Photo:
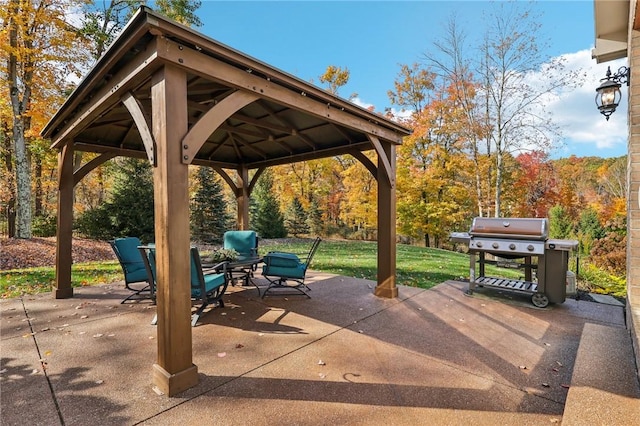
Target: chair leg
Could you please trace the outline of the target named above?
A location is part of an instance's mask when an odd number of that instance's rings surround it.
[[[307,290],[311,290],[304,283],[300,281],[294,280],[298,285],[287,285],[287,279],[283,278],[279,278],[278,280],[272,280],[267,277],[264,277],[269,281],[269,285],[262,294],[261,298],[264,298],[271,289],[276,288],[287,288],[299,291],[303,295],[307,296],[307,298],[312,298],[307,292]],[[297,295],[297,293],[281,293],[281,295]]]
[[[121,301],[121,305],[128,301],[139,300],[150,299],[154,299],[154,296],[149,285],[146,286],[141,289],[136,289],[131,287],[127,284],[125,284],[125,288],[133,292],[133,293]],[[140,294],[145,293],[149,291],[149,296]]]

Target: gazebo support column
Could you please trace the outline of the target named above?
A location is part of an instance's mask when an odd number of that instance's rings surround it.
[[[239,230],[249,230],[249,180],[248,169],[245,165],[238,167],[239,183],[236,194],[237,210],[237,225]]]
[[[56,277],[55,286],[52,293],[56,299],[70,298],[73,297],[73,289],[71,285],[72,245],[73,201],[74,178],[73,173],[73,159],[74,155],[73,142],[71,141],[62,147],[58,155],[58,187],[56,257]]]
[[[396,209],[395,168],[395,145],[388,142],[379,141],[382,149],[377,149],[378,155],[377,181],[378,185],[378,262],[377,285],[375,291],[376,296],[388,298],[394,298],[398,296],[398,290],[396,286]],[[388,161],[387,167],[383,166],[385,156]]]
[[[153,384],[170,397],[198,384],[198,371],[192,360],[191,304],[190,291],[190,240],[188,184],[188,165],[183,163],[180,143],[187,131],[187,88],[185,71],[175,67],[166,66],[153,75],[151,94],[152,98],[152,130],[157,146],[157,165],[154,169],[154,200],[157,279],[157,310],[158,316],[157,329],[158,353],[157,362],[153,367]]]

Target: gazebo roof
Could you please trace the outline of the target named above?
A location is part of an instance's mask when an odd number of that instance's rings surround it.
[[[52,140],[52,148],[60,148],[70,141],[74,141],[74,150],[144,158],[150,151],[150,142],[139,132],[136,119],[150,122],[152,79],[154,73],[168,62],[187,69],[188,124],[191,129],[207,113],[226,99],[228,103],[245,105],[212,128],[204,137],[205,143],[188,146],[188,140],[182,140],[184,159],[190,163],[221,168],[236,168],[240,165],[249,169],[369,150],[374,148],[370,136],[397,144],[410,133],[409,129],[229,47],[166,18],[143,6],[137,12],[116,40],[94,66],[44,129],[41,135]]]

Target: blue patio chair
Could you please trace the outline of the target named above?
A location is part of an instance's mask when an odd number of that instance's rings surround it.
[[[258,237],[256,231],[246,230],[242,230],[238,231],[228,231],[223,234],[223,249],[234,249],[239,254],[240,258],[247,258],[256,257],[258,254]]]
[[[238,254],[237,263],[241,264],[238,266],[231,265],[230,272],[232,281],[232,285],[235,285],[236,280],[241,279],[245,287],[251,284],[255,285],[259,292],[260,290],[257,284],[253,279],[254,273],[257,269],[258,261],[250,261],[258,257],[258,236],[256,231],[248,230],[239,230],[235,231],[226,231],[223,236],[223,249],[234,249]],[[246,263],[247,260],[251,262]]]
[[[126,237],[122,238],[117,238],[109,242],[119,262],[124,274],[125,287],[133,293],[120,303],[124,303],[130,300],[154,299],[155,297],[152,285],[146,270],[144,261],[138,249],[142,242],[136,237]]]
[[[224,307],[223,296],[229,283],[229,275],[226,267],[228,262],[222,262],[207,268],[206,272],[203,271],[202,264],[198,249],[195,247],[190,248],[190,275],[191,299],[195,301],[200,301],[200,304],[192,315],[191,325],[195,327],[200,318],[203,314],[205,309],[211,305],[216,305],[222,308]],[[140,246],[139,249],[143,257],[146,269],[155,287],[157,279],[156,274],[155,246]],[[157,323],[157,314],[152,321],[153,326]]]
[[[283,252],[270,252],[264,257],[263,276],[269,281],[269,285],[262,294],[263,299],[269,291],[282,288],[293,289],[310,298],[308,291],[309,289],[304,282],[307,270],[322,239],[318,237],[314,241],[309,251],[301,258],[297,255],[293,253]],[[277,292],[281,294],[293,294],[289,292],[284,293],[279,290]]]

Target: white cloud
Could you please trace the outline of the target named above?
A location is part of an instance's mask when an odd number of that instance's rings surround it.
[[[409,111],[404,111],[394,108],[389,108],[394,117],[396,117],[401,120],[410,118],[411,114]],[[350,99],[351,102],[357,105],[366,109],[375,108],[374,104],[366,102],[359,97],[355,97]],[[386,111],[377,110],[373,110],[380,114],[384,114]]]
[[[595,102],[596,89],[600,84],[600,79],[604,78],[609,65],[614,73],[622,66],[627,66],[626,58],[599,65],[592,59],[590,50],[583,50],[578,52],[562,55],[566,62],[567,71],[581,71],[586,75],[583,84],[574,90],[567,90],[548,102],[546,109],[551,113],[556,124],[561,128],[565,144],[556,154],[562,156],[570,155],[583,156],[593,155],[605,157],[624,155],[626,151],[628,134],[627,127],[627,111],[628,91],[623,84],[621,104],[608,122],[598,111]]]

